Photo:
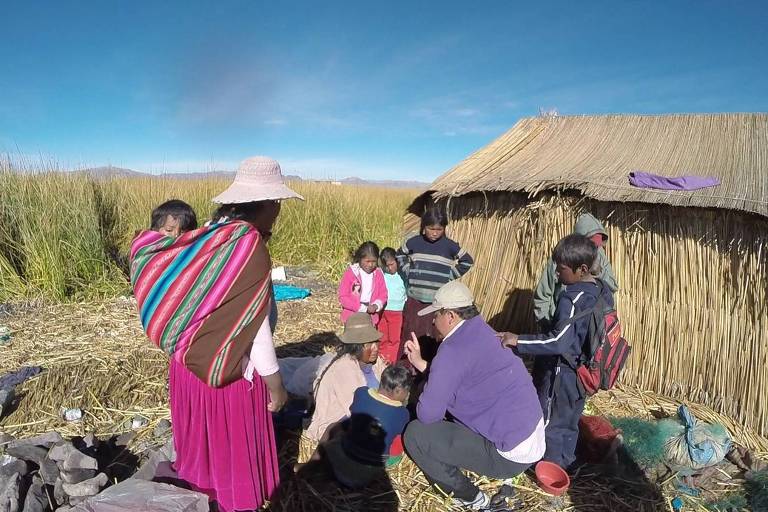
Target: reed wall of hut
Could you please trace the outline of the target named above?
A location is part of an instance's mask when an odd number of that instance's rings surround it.
[[[681,207],[659,204],[594,201],[579,194],[544,192],[531,197],[520,192],[492,192],[437,198],[450,215],[449,234],[475,257],[475,266],[463,280],[474,292],[483,313],[494,327],[520,333],[534,330],[532,292],[557,240],[570,233],[580,212],[590,212],[603,223],[610,237],[605,249],[621,287],[615,298],[625,334],[634,349],[621,381],[675,398],[703,403],[765,436],[768,432],[768,320],[767,308],[768,282],[766,247],[768,221],[762,216],[725,209]],[[412,205],[411,213],[418,213],[431,199],[427,194]],[[406,218],[406,229],[417,227],[418,219],[413,214]]]

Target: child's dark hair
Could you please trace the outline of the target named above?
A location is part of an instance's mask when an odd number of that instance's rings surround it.
[[[552,254],[552,258],[555,263],[564,265],[575,271],[580,265],[586,265],[588,269],[592,269],[597,258],[598,250],[596,245],[588,237],[578,234],[572,234],[565,237],[559,241]]]
[[[184,232],[197,229],[197,219],[195,211],[190,205],[183,201],[177,199],[173,199],[163,203],[158,206],[151,212],[150,229],[155,230],[162,228],[168,216],[170,216],[179,222],[180,230]]]
[[[448,223],[447,215],[438,207],[432,207],[427,209],[421,217],[421,230],[422,233],[427,226],[438,225],[446,227]]]
[[[382,266],[385,266],[389,260],[397,260],[396,250],[390,247],[386,247],[381,250],[380,255],[380,259]]]
[[[376,243],[370,241],[366,241],[354,252],[353,257],[353,263],[358,263],[365,257],[371,257],[378,260],[380,255],[379,248]]]
[[[409,389],[413,378],[410,371],[402,365],[398,363],[389,366],[382,371],[380,382],[379,389],[388,392],[393,392],[398,388]]]

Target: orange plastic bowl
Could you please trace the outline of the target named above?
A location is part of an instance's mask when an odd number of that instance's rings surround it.
[[[569,487],[570,483],[570,479],[567,473],[558,465],[547,461],[540,461],[535,468],[535,473],[540,487],[546,492],[555,496],[561,496]]]

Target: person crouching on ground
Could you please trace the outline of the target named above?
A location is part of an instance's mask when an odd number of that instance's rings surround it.
[[[414,368],[422,372],[429,370],[426,386],[418,401],[417,418],[407,426],[404,437],[406,451],[432,484],[454,497],[456,505],[478,510],[488,507],[490,500],[461,470],[465,469],[486,477],[508,479],[525,471],[544,454],[544,422],[532,380],[521,359],[511,351],[502,348],[497,334],[480,315],[470,291],[463,283],[453,281],[442,286],[435,295],[432,304],[418,313],[424,315],[434,313],[435,330],[441,340],[435,357],[429,365],[421,356],[418,342],[414,337],[406,342],[406,354]],[[456,421],[446,421],[446,413],[450,414]]]
[[[559,295],[554,318],[554,328],[549,332],[539,335],[520,335],[501,333],[503,346],[516,347],[517,353],[536,356],[533,375],[546,421],[546,452],[543,459],[560,465],[564,469],[569,469],[576,460],[575,454],[579,431],[578,424],[584,408],[585,394],[579,382],[576,370],[581,363],[583,348],[589,334],[591,315],[579,313],[592,310],[598,298],[602,294],[607,305],[612,307],[614,303],[611,288],[593,275],[598,249],[594,243],[584,235],[572,234],[562,239],[555,248],[552,255],[559,282],[567,288]]]
[[[346,321],[343,333],[340,337],[341,344],[335,357],[320,374],[314,383],[314,396],[315,406],[311,421],[305,433],[308,438],[315,441],[321,441],[326,431],[332,424],[349,417],[355,391],[362,386],[378,388],[382,372],[387,365],[386,361],[378,357],[378,341],[382,334],[373,326],[370,314],[359,312],[351,315]]]
[[[403,451],[401,435],[410,418],[409,413],[404,404],[408,397],[412,378],[410,371],[402,365],[391,365],[383,371],[378,389],[367,387],[360,387],[355,392],[353,402],[350,408],[351,415],[348,419],[331,426],[326,432],[326,439],[320,443],[310,460],[316,462],[322,460],[324,455],[335,477],[341,484],[353,489],[363,488],[383,473],[384,468],[397,464],[402,458]]]

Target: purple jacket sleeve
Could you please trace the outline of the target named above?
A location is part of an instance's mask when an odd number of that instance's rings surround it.
[[[517,344],[517,350],[520,354],[535,355],[564,355],[568,354],[573,346],[579,342],[575,324],[568,324],[563,327],[557,327],[551,331],[540,335],[520,335]],[[554,317],[555,325],[565,321],[574,316],[576,308],[573,302],[563,294],[560,298],[558,302]]]
[[[417,417],[422,423],[429,424],[443,420],[449,404],[453,398],[461,380],[461,371],[464,366],[452,353],[451,347],[443,346],[438,354],[431,363],[427,383],[419,399],[417,407]]]

